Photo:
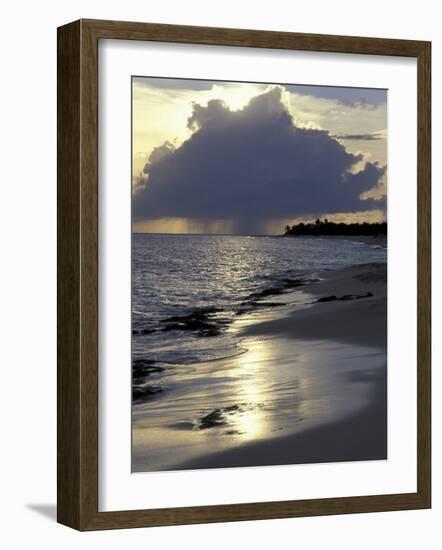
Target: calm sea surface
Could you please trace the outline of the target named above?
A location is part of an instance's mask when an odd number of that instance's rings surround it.
[[[298,277],[311,277],[322,270],[332,270],[351,265],[386,260],[387,250],[374,239],[372,244],[336,239],[223,236],[177,235],[134,234],[132,238],[132,324],[133,332],[132,345],[133,359],[146,358],[159,363],[181,363],[186,364],[229,356],[238,352],[237,341],[231,331],[225,330],[213,337],[203,337],[196,331],[163,330],[165,326],[164,321],[174,316],[183,316],[213,308],[218,312],[212,317],[228,322],[234,320],[246,301],[253,295],[270,288],[284,287],[285,281]]]

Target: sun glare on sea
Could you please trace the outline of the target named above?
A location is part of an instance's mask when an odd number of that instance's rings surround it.
[[[238,363],[236,368],[238,379],[238,394],[237,399],[241,406],[241,411],[232,418],[235,428],[243,440],[251,440],[263,437],[268,428],[266,419],[265,410],[266,393],[265,388],[268,383],[265,374],[265,363],[268,359],[268,352],[262,342],[253,342],[246,353],[238,357]]]

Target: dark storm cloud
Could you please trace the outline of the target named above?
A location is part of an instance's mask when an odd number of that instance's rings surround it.
[[[382,104],[385,104],[387,100],[387,90],[383,89],[356,88],[344,87],[314,86],[302,85],[286,85],[285,87],[288,91],[299,94],[312,96],[314,97],[338,101],[345,105],[354,106],[358,105],[367,108],[375,108]]]
[[[134,77],[134,81],[138,84],[159,89],[181,90],[204,91],[211,90],[213,86],[218,83],[213,81],[205,80],[197,80],[173,78],[149,77]]]
[[[234,112],[219,100],[211,100],[206,107],[195,104],[187,125],[195,131],[190,138],[175,150],[169,142],[153,151],[144,169],[148,179],[146,185],[138,189],[133,198],[133,212],[135,220],[175,217],[202,220],[231,220],[240,231],[252,231],[267,220],[290,218],[301,215],[368,210],[381,207],[382,201],[359,199],[361,194],[378,186],[386,168],[376,163],[367,163],[361,172],[353,174],[350,169],[363,158],[347,152],[344,146],[330,136],[328,132],[297,127],[282,101],[280,88],[274,88],[267,93],[257,96],[242,110]]]

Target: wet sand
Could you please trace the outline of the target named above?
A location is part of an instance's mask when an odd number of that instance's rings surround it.
[[[386,378],[385,369],[373,386],[370,404],[361,411],[340,421],[313,428],[285,437],[270,441],[244,445],[235,449],[197,459],[181,465],[180,469],[189,469],[258,466],[356,461],[367,460],[382,460],[387,458]]]
[[[256,318],[240,321],[237,328],[243,336],[244,354],[235,357],[199,364],[175,371],[170,376],[171,399],[149,405],[150,416],[134,420],[133,471],[172,470],[383,459],[387,458],[386,421],[386,264],[370,264],[333,272],[320,273],[321,281],[302,289],[303,302],[260,322]],[[173,387],[181,389],[174,398]],[[317,303],[318,298],[328,300]],[[187,386],[188,394],[182,392]]]

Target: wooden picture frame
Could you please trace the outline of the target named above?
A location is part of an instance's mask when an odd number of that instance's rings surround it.
[[[94,20],[80,20],[58,28],[58,462],[58,522],[79,530],[92,530],[307,516],[429,508],[431,504],[430,399],[430,250],[431,88],[431,46],[430,42],[341,36],[321,35]],[[412,493],[223,505],[107,512],[98,512],[98,192],[97,188],[98,176],[98,43],[99,39],[115,39],[327,52],[412,57],[417,59],[418,73],[418,281],[417,464],[417,493]]]

